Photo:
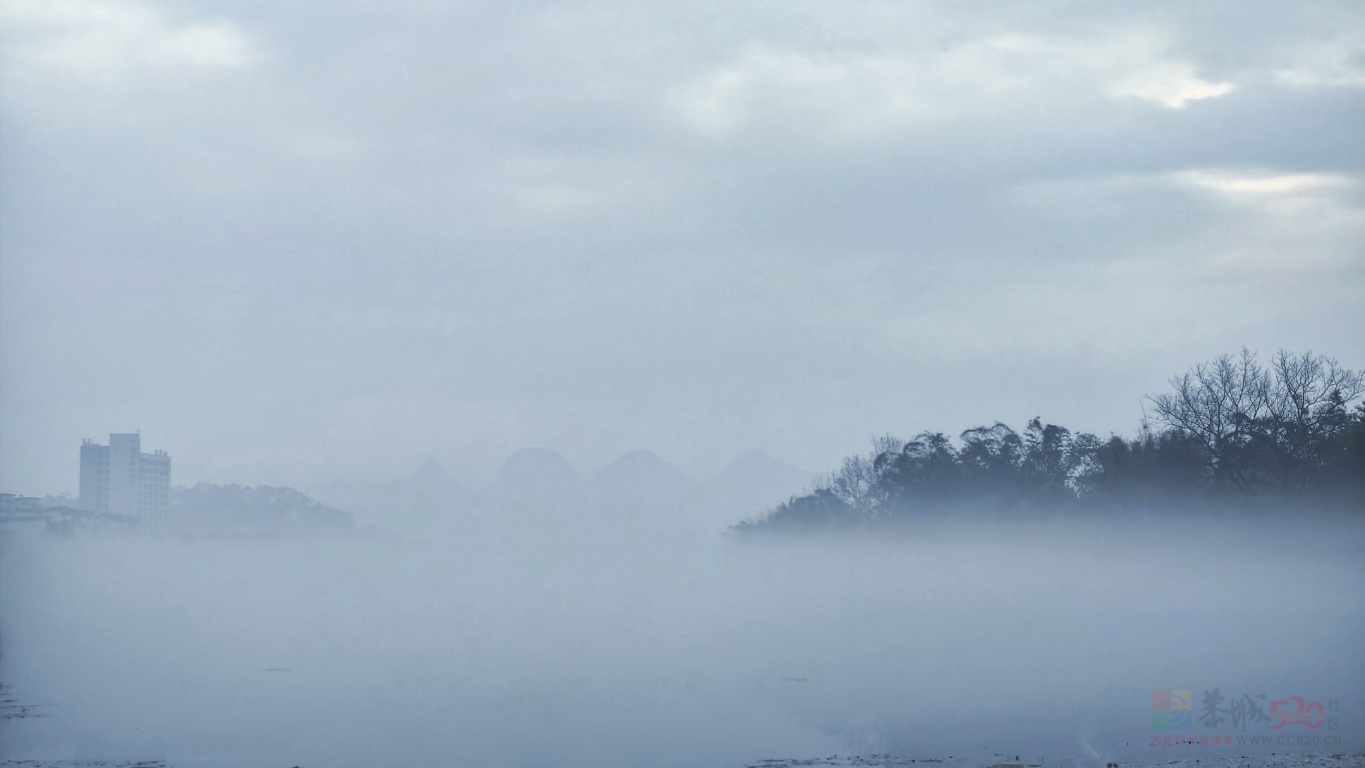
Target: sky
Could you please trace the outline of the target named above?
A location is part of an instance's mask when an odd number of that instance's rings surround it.
[[[430,457],[470,484],[488,481],[503,458],[522,445],[552,446],[587,472],[641,447],[701,476],[754,447],[808,470],[827,470],[875,436],[1043,419],[1099,434],[1135,432],[1144,400],[1175,374],[1224,351],[1314,350],[1365,368],[1365,16],[1357,2],[1042,3],[802,2],[567,3],[8,0],[0,4],[0,490],[32,494],[76,492],[79,441],[140,428],[145,448],[171,452],[174,480],[312,485],[403,476]]]

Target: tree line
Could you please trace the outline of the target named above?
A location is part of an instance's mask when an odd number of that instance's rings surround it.
[[[1279,351],[1266,364],[1245,348],[1239,355],[1221,355],[1171,379],[1169,391],[1147,398],[1150,408],[1136,437],[1101,437],[1032,419],[1021,433],[1002,423],[968,429],[954,439],[940,432],[922,432],[906,442],[889,435],[875,439],[870,453],[850,456],[806,495],[790,498],[759,521],[739,525],[745,531],[857,525],[984,509],[1099,508],[1121,506],[1163,507],[1294,499],[1347,504],[1365,512],[1365,375],[1320,354]]]

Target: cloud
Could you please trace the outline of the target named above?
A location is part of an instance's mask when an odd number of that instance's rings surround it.
[[[1336,87],[1365,88],[1365,35],[1358,30],[1346,27],[1327,39],[1315,41],[1312,45],[1297,45],[1287,57],[1282,66],[1274,71],[1274,79],[1289,86],[1304,87]]]
[[[1129,30],[1099,36],[1073,37],[1008,34],[993,35],[946,46],[923,45],[869,52],[862,49],[840,51],[791,49],[767,44],[753,44],[732,60],[693,77],[669,93],[670,104],[691,128],[705,135],[722,135],[750,128],[763,132],[779,125],[791,131],[846,141],[883,137],[922,125],[957,120],[989,119],[1010,111],[1045,112],[1078,102],[1132,97],[1172,109],[1233,92],[1235,84],[1201,79],[1194,64],[1172,52],[1167,35],[1147,30]]]
[[[7,3],[0,19],[7,32],[6,79],[58,76],[105,86],[139,79],[182,75],[186,72],[240,69],[251,65],[261,56],[257,45],[239,25],[227,20],[179,22],[153,6],[127,0],[77,0],[55,3],[38,0],[17,0]]]
[[[1272,173],[1250,174],[1204,169],[1179,172],[1173,175],[1174,180],[1201,188],[1234,195],[1286,195],[1310,193],[1321,191],[1337,191],[1359,185],[1359,182],[1346,175],[1322,173]]]
[[[1156,102],[1173,109],[1184,109],[1190,102],[1219,97],[1232,92],[1236,87],[1231,83],[1212,83],[1191,75],[1186,67],[1174,66],[1155,69],[1142,73],[1119,84],[1113,90],[1114,94],[1132,96]]]

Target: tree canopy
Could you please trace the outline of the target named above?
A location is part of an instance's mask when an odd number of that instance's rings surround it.
[[[1169,391],[1148,397],[1152,409],[1136,436],[1103,438],[1033,418],[1020,433],[1004,423],[969,428],[954,438],[939,432],[922,432],[906,442],[889,435],[875,439],[869,454],[850,456],[808,494],[787,500],[759,521],[740,525],[742,530],[845,526],[900,520],[973,508],[1110,508],[1124,504],[1154,506],[1176,502],[1208,503],[1219,500],[1242,503],[1253,497],[1344,501],[1365,512],[1365,375],[1320,354],[1279,352],[1266,364],[1245,348],[1239,355],[1221,355],[1171,379]]]

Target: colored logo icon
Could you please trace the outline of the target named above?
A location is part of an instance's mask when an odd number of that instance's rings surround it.
[[[1153,691],[1152,702],[1152,721],[1154,730],[1189,730],[1192,726],[1193,720],[1192,697],[1191,691],[1167,690]]]

